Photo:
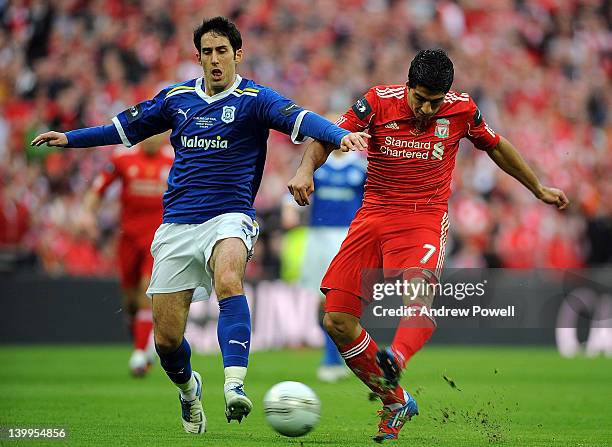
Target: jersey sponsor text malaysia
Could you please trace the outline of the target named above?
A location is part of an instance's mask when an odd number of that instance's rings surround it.
[[[173,162],[171,148],[163,148],[154,154],[148,155],[138,147],[133,150],[118,149],[113,154],[109,166],[94,181],[93,188],[101,196],[113,182],[120,181],[122,186],[121,191],[121,213],[120,224],[122,233],[134,237],[151,237],[162,221],[162,197],[166,188],[168,175]]]
[[[425,128],[419,130],[415,125],[416,119],[407,102],[407,86],[396,85],[391,86],[378,86],[371,89],[350,108],[337,122],[339,126],[351,131],[367,130],[372,136],[368,143],[368,178],[365,189],[364,204],[407,206],[417,204],[446,204],[450,195],[450,185],[460,139],[466,137],[479,149],[488,150],[498,145],[499,137],[487,125],[475,103],[468,94],[448,91],[441,107]]]
[[[269,130],[274,129],[290,135],[293,142],[301,141],[300,126],[306,111],[272,89],[254,83],[237,75],[234,83],[226,91],[210,96],[205,93],[202,78],[193,79],[164,89],[154,99],[143,102],[117,115],[113,120],[124,145],[128,147],[150,136],[171,129],[170,141],[175,151],[175,160],[168,179],[168,188],[164,196],[164,223],[199,224],[226,212],[241,212],[255,218],[253,202],[261,181],[266,155]]]

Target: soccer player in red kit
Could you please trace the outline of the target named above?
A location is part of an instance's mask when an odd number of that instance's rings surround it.
[[[418,413],[416,401],[399,384],[400,374],[410,358],[423,347],[434,331],[435,322],[425,315],[402,318],[390,348],[380,349],[359,322],[363,305],[372,300],[362,288],[363,275],[370,269],[381,269],[387,277],[400,273],[407,281],[427,284],[436,282],[442,267],[449,222],[447,213],[451,179],[460,140],[466,137],[479,149],[485,151],[500,168],[517,179],[543,202],[564,209],[569,203],[563,191],[543,186],[510,142],[492,130],[469,95],[450,90],[454,74],[453,64],[443,50],[423,50],[416,55],[410,66],[407,84],[373,87],[336,122],[343,128],[353,131],[367,131],[371,137],[368,147],[368,167],[363,206],[357,213],[347,236],[322,281],[321,288],[326,295],[324,325],[349,367],[382,401],[381,419],[374,440],[378,442],[396,439],[405,421]],[[324,163],[332,149],[314,141],[308,147],[296,174],[287,185],[299,205],[307,205],[313,189],[313,172]],[[430,307],[434,298],[425,292],[432,289],[423,286],[420,293],[407,297],[412,305]]]
[[[152,318],[151,303],[145,293],[149,284],[153,263],[150,248],[155,232],[161,223],[162,215],[162,195],[166,189],[167,179],[173,160],[173,150],[163,147],[163,140],[159,137],[152,137],[131,150],[119,149],[113,154],[110,165],[95,180],[85,199],[86,208],[93,213],[99,206],[101,198],[112,183],[119,180],[122,186],[120,199],[121,203],[120,232],[117,256],[124,302],[123,307],[127,314],[128,323],[133,340],[134,350],[129,361],[129,367],[133,376],[140,377],[144,375],[152,362],[153,350],[147,350],[153,325]]]

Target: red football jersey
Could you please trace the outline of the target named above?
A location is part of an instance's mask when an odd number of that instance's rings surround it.
[[[93,188],[101,196],[114,181],[120,180],[122,184],[121,199],[121,229],[125,234],[146,237],[161,224],[163,211],[162,197],[167,188],[168,175],[173,162],[173,156],[171,148],[163,148],[153,155],[146,154],[139,146],[128,150],[118,149],[113,153],[109,167],[94,180]]]
[[[446,204],[450,195],[451,180],[460,139],[467,137],[478,149],[487,150],[496,146],[500,139],[485,122],[478,108],[468,94],[448,91],[438,112],[429,122],[426,128],[418,130],[415,126],[416,119],[407,102],[408,91],[406,85],[374,86],[348,110],[337,122],[339,126],[354,132],[366,130],[369,134],[367,181],[365,188],[364,204],[385,205]]]

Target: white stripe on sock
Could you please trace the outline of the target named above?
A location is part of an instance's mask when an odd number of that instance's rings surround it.
[[[363,341],[353,348],[343,353],[341,353],[342,357],[346,360],[354,357],[360,354],[367,349],[368,345],[370,344],[371,338],[366,332],[366,336]]]
[[[369,336],[370,335],[366,333],[364,339],[355,346],[346,351],[342,352],[341,355],[344,356],[350,355],[357,351],[358,351],[363,348],[364,345],[367,345]]]

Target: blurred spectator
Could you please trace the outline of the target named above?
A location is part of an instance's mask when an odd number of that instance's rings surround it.
[[[320,113],[341,113],[373,83],[405,83],[409,60],[422,47],[444,47],[456,65],[455,89],[469,92],[478,102],[489,123],[516,144],[544,181],[565,189],[574,205],[563,215],[539,205],[510,178],[494,168],[489,159],[466,143],[459,157],[454,188],[462,192],[451,200],[452,252],[448,255],[450,266],[573,267],[612,262],[612,179],[612,130],[610,113],[612,65],[612,8],[607,0],[504,0],[493,2],[482,0],[283,0],[185,0],[127,0],[19,0],[0,2],[0,240],[3,250],[32,250],[49,273],[110,274],[116,214],[107,215],[107,231],[95,235],[80,228],[78,218],[85,189],[110,156],[111,150],[84,150],[60,152],[28,148],[28,141],[35,132],[51,128],[59,130],[107,123],[114,114],[154,94],[167,83],[201,75],[190,44],[192,30],[205,16],[226,15],[236,21],[246,40],[245,59],[239,71],[285,93],[304,106]],[[265,173],[256,206],[265,223],[255,262],[249,268],[250,278],[271,277],[278,271],[279,207],[289,179],[304,149],[291,145],[286,138],[273,133]]]

